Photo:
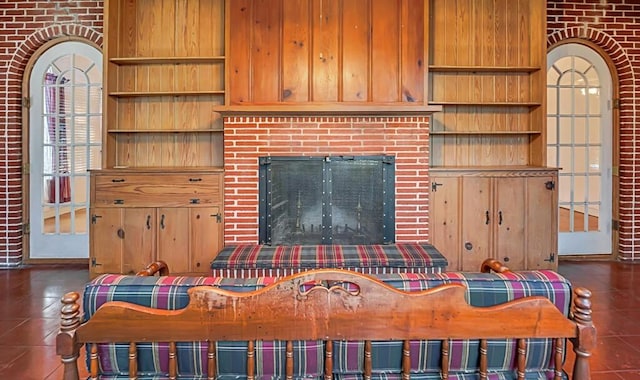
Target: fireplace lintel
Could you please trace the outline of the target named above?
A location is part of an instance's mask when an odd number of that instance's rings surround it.
[[[442,106],[437,105],[409,104],[369,103],[365,104],[353,103],[282,103],[280,104],[260,104],[225,106],[214,106],[213,111],[225,116],[248,116],[259,117],[282,116],[325,116],[329,115],[338,116],[429,116],[433,113],[442,111]]]

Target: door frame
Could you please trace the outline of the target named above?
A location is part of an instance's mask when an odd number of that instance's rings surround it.
[[[30,107],[28,101],[31,97],[30,84],[30,80],[35,64],[44,53],[56,45],[66,42],[78,42],[86,44],[98,50],[103,54],[102,47],[90,40],[75,36],[65,36],[48,41],[40,46],[32,55],[28,61],[22,76],[22,90],[21,94],[22,104],[22,161],[21,165],[22,169],[22,237],[23,263],[31,263],[36,262],[42,264],[52,263],[87,264],[89,259],[88,258],[57,258],[53,259],[43,258],[32,259],[30,248],[30,214],[31,210],[30,205],[30,187],[31,181],[29,168],[30,146],[30,129],[31,125],[30,114]]]
[[[611,163],[612,167],[611,180],[611,211],[612,215],[611,226],[611,254],[569,255],[561,256],[570,259],[577,259],[584,258],[595,259],[599,257],[603,257],[609,259],[616,259],[619,254],[619,229],[618,227],[620,219],[619,209],[620,189],[619,185],[620,181],[619,169],[620,165],[620,106],[611,106]],[[620,82],[617,69],[613,61],[603,48],[589,40],[578,38],[568,38],[547,47],[547,58],[551,51],[563,45],[570,44],[577,44],[582,45],[592,50],[602,58],[608,69],[611,80],[611,93],[612,101],[619,102],[620,98]]]

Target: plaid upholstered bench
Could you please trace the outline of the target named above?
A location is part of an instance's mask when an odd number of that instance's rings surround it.
[[[240,277],[283,276],[312,269],[329,268],[341,268],[367,274],[402,273],[438,273],[444,271],[448,263],[445,257],[433,246],[428,244],[406,243],[398,243],[386,245],[342,245],[274,246],[254,244],[248,244],[226,247],[218,253],[211,263],[211,276]]]
[[[564,379],[568,377],[561,369],[565,351],[565,340],[561,338],[516,339],[526,330],[539,334],[543,331],[563,332],[561,337],[575,337],[574,348],[579,347],[576,380],[589,379],[588,356],[595,343],[595,331],[590,321],[589,291],[579,290],[573,302],[578,308],[570,312],[573,297],[570,283],[558,273],[546,270],[494,273],[467,273],[457,272],[380,274],[376,278],[392,288],[384,288],[364,275],[346,271],[319,270],[297,274],[280,281],[274,277],[257,278],[184,277],[180,276],[141,277],[103,274],[86,284],[82,298],[85,325],[77,327],[77,294],[68,294],[63,301],[61,332],[58,336],[57,348],[65,364],[65,380],[77,378],[74,369],[79,344],[86,342],[99,342],[88,346],[87,365],[101,379],[130,379],[129,370],[133,367],[138,379],[176,378],[181,379],[326,379],[325,375],[335,379],[400,379],[403,371],[413,379],[524,379]],[[284,336],[313,336],[324,329],[321,336],[342,336],[331,340],[277,340],[235,341],[237,336],[273,336],[277,330]],[[486,313],[508,313],[508,307],[468,310],[467,303],[476,307],[500,305],[513,300],[524,301],[509,307],[517,309],[506,319],[485,318],[483,324],[459,317],[479,318]],[[132,304],[163,310],[191,309],[192,321],[185,324],[170,321],[181,316],[169,312],[143,317],[139,308]],[[158,335],[159,342],[150,344],[150,336],[132,346],[125,332]],[[465,334],[482,334],[485,330],[502,337],[498,339],[464,339]],[[204,341],[168,343],[168,337],[201,336]],[[328,307],[336,310],[339,323],[316,323],[315,318],[331,318]],[[312,310],[306,302],[328,302],[330,297],[336,297],[336,301]],[[433,338],[423,339],[408,338],[414,330]],[[580,324],[570,325],[569,314],[581,316]],[[350,340],[349,336],[378,337],[372,341]],[[400,293],[392,292],[393,288],[413,294],[406,302]],[[225,293],[207,295],[207,289],[222,289]],[[458,338],[443,339],[441,334],[453,334]],[[229,338],[212,341],[204,340],[212,336]],[[291,322],[277,323],[278,318],[291,318]],[[282,327],[271,327],[269,320]],[[298,295],[294,297],[286,295],[292,291]],[[155,319],[164,327],[154,326]],[[322,292],[312,292],[320,285]],[[405,338],[384,339],[380,336]],[[110,309],[99,309],[109,304]],[[433,303],[427,297],[436,297]]]

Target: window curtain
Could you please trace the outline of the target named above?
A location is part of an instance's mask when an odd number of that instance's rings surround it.
[[[67,79],[52,73],[45,73],[45,84],[44,93],[46,118],[45,116],[46,128],[45,132],[51,149],[45,149],[45,155],[50,155],[50,157],[44,157],[45,163],[45,173],[50,172],[53,177],[46,179],[46,197],[47,203],[65,203],[71,201],[70,177],[70,165],[68,157],[68,143],[66,123],[65,90],[61,85],[68,83]]]

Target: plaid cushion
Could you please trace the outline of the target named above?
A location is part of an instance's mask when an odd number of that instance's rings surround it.
[[[404,243],[397,243],[388,245],[311,245],[275,246],[248,244],[225,247],[216,257],[211,264],[213,274],[227,277],[232,276],[240,276],[244,273],[280,275],[295,273],[301,270],[323,268],[343,268],[370,274],[412,272],[418,273],[439,272],[449,264],[445,257],[430,244]]]

